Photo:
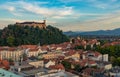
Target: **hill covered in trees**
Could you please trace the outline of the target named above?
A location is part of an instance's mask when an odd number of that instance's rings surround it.
[[[37,27],[36,28],[27,26],[22,26],[12,25],[8,25],[8,27],[3,28],[5,29],[0,30],[0,46],[16,46],[24,44],[36,44],[40,43],[42,45],[48,44],[52,44],[55,43],[55,44],[64,42],[69,41],[68,37],[65,35],[64,35],[62,31],[55,27],[50,26],[50,25],[45,28],[47,29],[41,29]]]

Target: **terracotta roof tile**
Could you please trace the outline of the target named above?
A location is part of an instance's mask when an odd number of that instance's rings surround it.
[[[22,45],[18,47],[25,48],[27,48],[34,49],[39,47],[36,45]]]
[[[65,69],[63,65],[61,64],[57,64],[55,65],[49,66],[49,68],[54,69],[60,70],[58,69],[64,70]]]

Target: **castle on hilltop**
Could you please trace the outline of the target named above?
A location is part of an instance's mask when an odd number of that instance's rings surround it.
[[[41,22],[21,22],[23,23],[16,22],[15,26],[16,25],[21,26],[29,26],[38,27],[42,29],[45,29],[46,27],[46,20],[43,20],[42,24]]]

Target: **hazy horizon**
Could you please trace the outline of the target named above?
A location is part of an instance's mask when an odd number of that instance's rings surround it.
[[[0,30],[9,24],[13,24],[17,22],[32,21],[34,21],[39,22],[37,21],[43,22],[41,21],[45,19],[47,20],[47,24],[49,24],[59,28],[64,31],[88,31],[107,30],[112,30],[120,27],[120,6],[119,7],[120,1],[118,0],[65,0],[27,0],[1,0],[0,3]]]

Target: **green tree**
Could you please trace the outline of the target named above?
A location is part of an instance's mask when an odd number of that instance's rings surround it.
[[[113,62],[113,66],[120,66],[120,57],[116,58],[114,58]]]
[[[82,46],[77,46],[73,49],[84,49],[84,47]]]
[[[87,45],[86,48],[86,50],[91,50],[91,45]]]
[[[55,27],[50,26],[50,25],[45,28],[47,29],[40,29],[39,27],[33,28],[35,27],[25,26],[11,25],[7,25],[9,26],[4,28],[5,29],[0,30],[0,45],[16,46],[23,44],[36,44],[41,43],[41,45],[50,44],[54,44],[52,43],[56,44],[69,41],[69,38],[68,37],[64,35],[62,31]]]
[[[62,61],[62,63],[66,69],[71,69],[71,64],[70,63],[66,61]]]
[[[81,66],[77,64],[77,66],[76,64],[74,70],[78,72],[82,71],[81,70]]]
[[[7,39],[7,44],[10,46],[14,46],[14,44],[15,38],[13,36],[9,36]]]

